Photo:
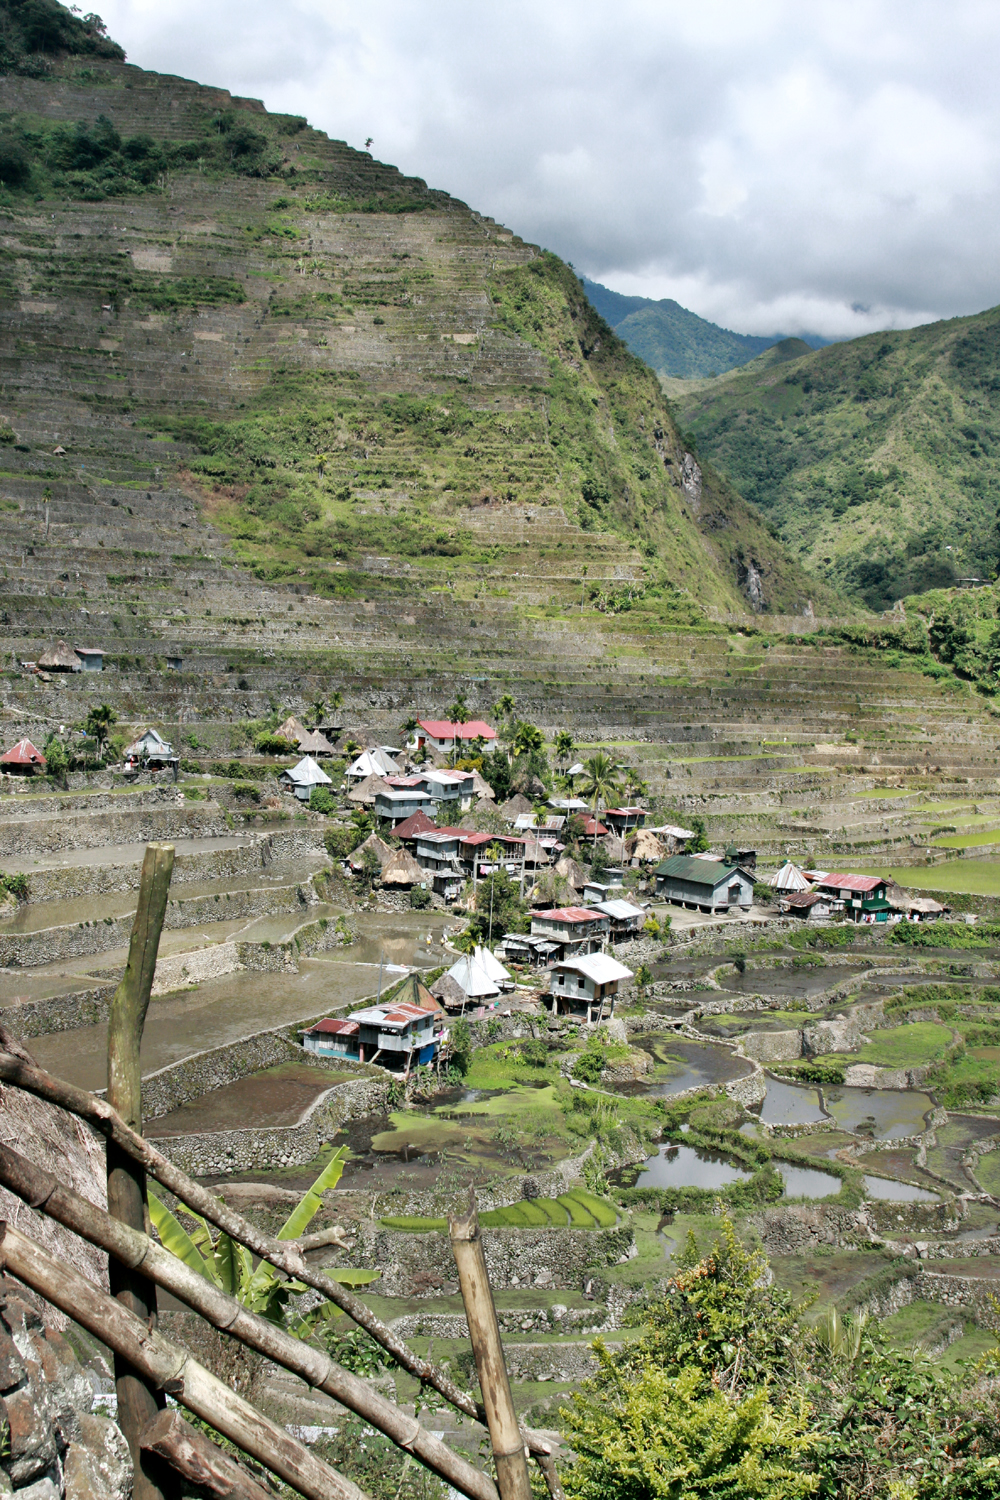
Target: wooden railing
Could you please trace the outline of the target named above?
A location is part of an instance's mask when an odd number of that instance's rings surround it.
[[[32,1207],[108,1254],[110,1295],[11,1225],[0,1225],[0,1264],[113,1350],[120,1425],[133,1455],[136,1500],[175,1500],[178,1476],[220,1500],[261,1500],[267,1492],[235,1461],[166,1405],[168,1395],[308,1500],[365,1500],[364,1493],[199,1364],[183,1346],[163,1336],[156,1327],[156,1288],[167,1291],[215,1327],[333,1397],[470,1500],[531,1500],[528,1455],[537,1460],[554,1500],[564,1500],[550,1445],[516,1418],[475,1209],[449,1223],[483,1401],[462,1390],[447,1372],[417,1355],[350,1290],[306,1263],[302,1241],[274,1240],[188,1177],[142,1136],[139,1049],[173,862],[172,845],[147,846],[126,971],[109,1011],[109,1093],[105,1100],[49,1074],[0,1025],[0,1079],[83,1119],[106,1138],[108,1187],[107,1213],[17,1151],[0,1145],[0,1183]],[[424,1428],[417,1419],[316,1348],[248,1309],[180,1260],[148,1234],[147,1176],[264,1262],[324,1295],[363,1328],[402,1368],[489,1432],[497,1481]]]

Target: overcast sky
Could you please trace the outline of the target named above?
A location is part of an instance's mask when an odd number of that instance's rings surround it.
[[[263,99],[269,108],[306,115],[313,125],[358,147],[373,136],[372,154],[449,192],[572,262],[578,271],[623,292],[667,297],[740,332],[848,335],[975,311],[1000,303],[999,14],[997,0],[604,0],[364,0],[96,0],[110,32],[141,67],[176,73]]]

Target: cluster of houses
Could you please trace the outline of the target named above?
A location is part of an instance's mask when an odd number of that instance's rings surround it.
[[[911,922],[934,921],[950,909],[930,897],[912,896],[888,876],[867,875],[802,869],[787,860],[770,882],[782,914],[794,916],[807,921],[827,921],[836,915],[842,915],[858,923],[891,923],[903,920]]]

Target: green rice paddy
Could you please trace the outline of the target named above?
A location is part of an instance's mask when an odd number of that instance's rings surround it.
[[[1000,861],[957,859],[942,864],[893,867],[883,864],[877,867],[866,865],[858,868],[858,873],[876,875],[891,875],[902,887],[919,889],[1000,897]]]

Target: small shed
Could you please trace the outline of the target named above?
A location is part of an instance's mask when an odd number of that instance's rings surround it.
[[[644,909],[625,899],[614,898],[595,902],[593,909],[603,913],[609,918],[611,935],[614,940],[624,940],[639,934],[646,919],[646,913]]]
[[[37,770],[44,771],[46,764],[46,758],[27,738],[23,738],[0,757],[0,767],[9,772],[31,775]]]
[[[832,904],[829,898],[817,892],[807,890],[784,893],[779,898],[779,909],[782,914],[798,917],[808,921],[821,921],[828,920],[832,909]]]
[[[333,756],[334,748],[322,733],[317,730],[305,734],[299,741],[299,747],[303,753],[315,756]]]
[[[74,650],[84,672],[103,672],[103,648],[85,648],[77,646]]]
[[[360,1025],[357,1021],[338,1019],[324,1019],[300,1033],[303,1048],[307,1051],[324,1056],[331,1056],[357,1060],[359,1056]]]
[[[328,786],[332,784],[331,779],[308,754],[295,766],[284,770],[279,777],[280,784],[291,789],[298,800],[306,802],[310,799],[313,788],[317,786]]]
[[[405,849],[396,850],[382,870],[381,882],[383,886],[411,887],[415,885],[427,885],[429,876],[421,868],[411,853]]]
[[[431,994],[437,999],[449,1010],[461,1010],[467,1002],[468,997],[448,971],[435,981],[431,988]]]
[[[551,1007],[553,1015],[566,1014],[585,1016],[589,1024],[594,1018],[594,1009],[598,1011],[597,1020],[612,1015],[620,981],[631,978],[633,972],[607,954],[593,953],[566,958],[553,965],[550,983]]]
[[[463,955],[447,972],[464,997],[464,1003],[480,1003],[496,999],[501,994],[501,986],[488,974],[475,953]]]
[[[125,748],[123,758],[126,765],[136,766],[143,765],[153,769],[167,765],[176,765],[179,759],[172,747],[154,728],[145,729],[138,738]]]
[[[74,650],[70,648],[65,640],[59,640],[55,646],[46,649],[39,655],[36,664],[40,669],[51,672],[78,672],[82,670],[81,659]]]

